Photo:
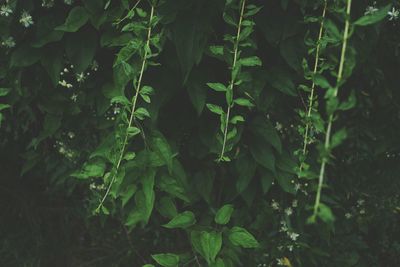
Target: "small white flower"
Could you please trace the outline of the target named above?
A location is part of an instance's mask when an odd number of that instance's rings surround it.
[[[289,238],[294,241],[296,241],[299,236],[300,235],[294,232],[291,233],[288,233]]]
[[[91,70],[96,71],[97,71],[99,66],[97,61],[95,60],[94,60],[91,67]]]
[[[62,70],[66,73],[68,73],[70,71],[66,68],[65,68]]]
[[[289,230],[285,221],[282,221],[280,222],[281,226],[279,231],[282,232],[287,232]]]
[[[301,185],[300,183],[296,183],[294,186],[295,191],[297,192],[299,189],[300,191]]]
[[[345,214],[345,218],[348,219],[350,219],[352,216],[352,214],[348,212]]]
[[[277,210],[279,210],[279,204],[280,203],[276,202],[273,198],[271,204],[272,209]]]
[[[54,6],[54,0],[42,0],[42,6],[46,8],[50,8]]]
[[[1,45],[7,47],[7,48],[11,48],[15,46],[15,42],[13,36],[12,38],[11,36],[7,38],[3,41],[2,41]]]
[[[72,139],[75,137],[75,133],[71,131],[68,132],[68,136],[71,140]]]
[[[362,215],[366,213],[365,209],[361,209],[359,212],[361,215],[362,213]]]
[[[113,113],[114,115],[119,114],[121,110],[120,107],[116,106],[115,108],[114,106]]]
[[[77,100],[78,95],[74,93],[74,94],[71,95],[70,99],[74,102],[78,101]]]
[[[277,259],[277,264],[281,266],[285,266],[286,265],[285,260],[286,259],[280,258],[282,259]]]
[[[0,15],[3,16],[7,17],[11,14],[12,14],[13,11],[12,10],[8,5],[2,5],[0,9]]]
[[[361,199],[357,200],[357,202],[358,206],[362,206],[365,202],[365,200],[364,199]]]
[[[64,0],[64,3],[68,5],[71,5],[73,2],[73,0]]]
[[[298,199],[297,201],[296,199],[292,201],[292,207],[295,208],[298,206]]]
[[[285,212],[287,216],[289,216],[293,214],[293,211],[291,207],[289,207],[285,209]]]
[[[23,12],[19,21],[23,26],[27,28],[28,27],[34,24],[32,17],[28,12],[24,11]]]
[[[400,12],[393,7],[391,11],[388,12],[389,20],[389,21],[396,20],[398,19],[399,15]]]
[[[275,128],[277,131],[281,131],[283,127],[281,123],[277,122],[276,123]]]
[[[366,11],[365,9],[364,15],[369,15],[374,13],[378,11],[378,9],[374,6],[367,6]]]
[[[86,78],[84,73],[82,71],[81,73],[76,75],[78,77],[76,78],[78,82],[83,82],[85,79]]]

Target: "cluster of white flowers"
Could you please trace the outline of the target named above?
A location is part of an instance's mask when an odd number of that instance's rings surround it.
[[[389,21],[393,21],[398,19],[400,14],[400,10],[398,10],[393,7],[392,10],[391,9],[388,13],[389,19]]]
[[[111,103],[111,108],[106,112],[105,116],[107,120],[115,120],[119,113],[120,115],[121,111],[121,106],[119,104],[115,103],[113,103],[112,105]]]
[[[99,185],[94,184],[96,183],[91,183],[89,186],[90,189],[93,190],[105,190],[106,188],[107,187],[103,184]]]
[[[34,24],[32,16],[26,11],[23,11],[19,21],[23,26],[27,28]]]
[[[298,233],[292,232],[287,232],[287,234],[292,241],[296,241],[298,239],[299,235]]]
[[[73,87],[72,84],[68,83],[64,80],[60,80],[62,81],[59,81],[59,85],[60,85],[67,88],[72,88]]]
[[[1,45],[7,48],[13,48],[15,45],[16,44],[14,38],[10,36],[8,37],[1,42]]]
[[[10,7],[11,6],[6,5],[2,5],[0,8],[0,15],[3,16],[7,17],[14,12],[13,11]]]
[[[54,0],[42,0],[42,7],[49,8],[53,7],[54,5]]]
[[[280,209],[279,204],[279,203],[274,200],[275,199],[272,199],[271,204],[272,209],[275,210],[279,210]]]
[[[54,146],[58,151],[60,154],[71,160],[74,159],[75,155],[75,153],[72,149],[68,148],[66,144],[63,141],[57,140],[55,145]]]
[[[289,207],[284,210],[286,211],[284,211],[287,216],[291,216],[293,213],[293,209],[290,207]]]

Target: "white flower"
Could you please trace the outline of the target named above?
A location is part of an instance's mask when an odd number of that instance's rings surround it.
[[[397,20],[399,16],[399,12],[400,14],[399,10],[397,10],[393,7],[391,11],[388,12],[389,20],[391,21],[393,20]]]
[[[119,114],[121,109],[119,108],[121,107],[116,107],[118,106],[114,107],[113,112],[114,115]]]
[[[350,219],[352,216],[352,214],[348,212],[345,214],[345,218],[348,219]]]
[[[286,264],[286,263],[284,258],[280,258],[282,259],[277,259],[277,264],[281,266],[285,266]]]
[[[24,11],[21,16],[20,20],[19,21],[23,26],[27,28],[28,27],[34,24],[32,17],[28,12]]]
[[[365,214],[366,213],[365,209],[362,209],[358,212],[361,214]]]
[[[64,67],[63,72],[68,73],[69,71],[66,67],[65,69]]]
[[[369,15],[374,13],[378,11],[378,9],[374,6],[367,6],[366,11],[365,9],[364,15]]]
[[[96,71],[97,71],[99,66],[97,61],[95,60],[94,60],[91,67],[91,70]]]
[[[73,2],[73,0],[64,0],[64,3],[68,5],[71,5]]]
[[[77,100],[78,95],[74,93],[74,94],[71,95],[70,99],[74,102],[78,101]]]
[[[273,199],[271,203],[271,205],[272,209],[277,210],[279,210],[279,203],[277,202]]]
[[[12,38],[11,36],[7,38],[3,41],[2,41],[1,45],[7,47],[7,48],[11,48],[15,46],[15,42],[13,36]]]
[[[298,202],[296,199],[292,201],[292,207],[295,208],[298,206]]]
[[[54,0],[42,0],[42,6],[48,8],[50,8],[54,6]]]
[[[293,214],[293,211],[291,207],[289,207],[285,209],[285,212],[287,216],[289,216]]]
[[[82,71],[81,73],[76,75],[78,77],[76,78],[78,82],[83,82],[85,79],[86,78],[84,73]]]
[[[300,235],[294,232],[291,233],[288,233],[289,238],[294,241],[296,241],[299,236]]]
[[[72,84],[67,83],[65,80],[61,80],[63,81],[59,81],[59,84],[64,87],[68,88],[72,88]]]
[[[296,183],[294,186],[294,188],[296,192],[301,188],[301,184],[300,183]]]
[[[281,123],[277,122],[276,123],[275,128],[277,131],[281,131],[283,127]]]
[[[7,17],[11,14],[12,14],[13,11],[12,10],[8,5],[2,5],[0,9],[0,15],[3,16]]]
[[[362,206],[365,202],[365,200],[364,199],[361,199],[357,200],[357,202],[358,206]]]
[[[75,133],[71,131],[68,132],[68,136],[71,140],[72,139],[75,137]]]
[[[290,252],[293,251],[293,245],[289,245],[288,247],[287,245],[287,248]]]
[[[279,231],[282,232],[287,232],[289,230],[285,221],[281,221],[281,223],[280,221],[281,227]]]

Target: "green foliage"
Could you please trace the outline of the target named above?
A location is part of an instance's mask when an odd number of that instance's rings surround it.
[[[387,0],[374,2],[343,0],[325,1],[173,0],[81,0],[10,0],[0,4],[0,214],[0,266],[198,266],[222,267],[245,266],[354,266],[400,266],[399,197],[399,113],[398,70],[400,66],[399,41],[399,2]]]

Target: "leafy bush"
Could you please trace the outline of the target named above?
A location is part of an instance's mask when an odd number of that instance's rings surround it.
[[[399,1],[303,0],[260,1],[240,0],[139,0],[135,1],[119,0],[5,0],[0,7],[0,91],[1,235],[0,252],[1,266],[226,266],[400,266],[399,189],[399,117]]]

